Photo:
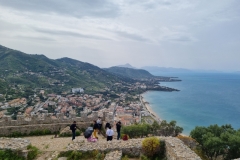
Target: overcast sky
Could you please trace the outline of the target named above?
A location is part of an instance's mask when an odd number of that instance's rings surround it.
[[[31,54],[43,54],[52,59],[67,57],[94,64],[100,67],[107,67],[129,63],[136,67],[150,66],[169,67],[193,69],[204,69],[228,71],[240,71],[240,0],[37,0],[0,0],[0,44],[10,48],[22,51]]]

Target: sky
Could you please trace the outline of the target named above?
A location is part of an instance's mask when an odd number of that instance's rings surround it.
[[[72,58],[81,61],[90,63],[103,68],[129,63],[135,67],[152,66],[194,69],[228,71],[240,71],[240,0],[127,0],[38,0],[0,0],[0,45],[30,54],[43,54],[49,58],[54,59],[65,57]]]

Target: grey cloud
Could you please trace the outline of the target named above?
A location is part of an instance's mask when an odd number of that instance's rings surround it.
[[[43,0],[39,1],[29,0],[0,0],[0,5],[12,8],[17,10],[34,12],[47,13],[55,13],[59,14],[68,15],[80,18],[83,17],[98,17],[109,18],[118,16],[120,12],[119,7],[115,4],[110,1],[106,0],[78,0],[80,1],[74,0]]]
[[[127,2],[131,5],[139,5],[145,9],[154,9],[158,7],[159,6],[167,6],[172,5],[172,0],[171,2],[167,0],[155,1],[146,0],[142,0],[134,1],[136,0],[132,0]]]
[[[30,40],[34,40],[35,42],[35,40],[46,41],[57,41],[55,39],[44,37],[37,37],[23,36],[14,36],[17,38]]]
[[[42,33],[53,35],[65,36],[69,36],[81,38],[95,39],[100,40],[111,40],[111,39],[99,36],[90,35],[82,34],[76,32],[68,31],[60,30],[56,30],[44,29],[36,28],[35,31]]]
[[[175,35],[171,36],[168,36],[163,39],[166,39],[170,41],[174,41],[185,42],[195,41],[194,40],[191,36],[181,35]]]
[[[115,31],[115,33],[116,33],[120,36],[125,38],[137,41],[150,41],[150,40],[142,36],[136,34],[124,32],[122,31]]]

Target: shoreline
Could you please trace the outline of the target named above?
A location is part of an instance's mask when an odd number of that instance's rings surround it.
[[[162,122],[162,119],[152,110],[151,106],[148,101],[145,100],[143,94],[140,94],[140,101],[144,109],[149,112],[150,116],[155,120],[160,123]]]
[[[159,123],[160,123],[164,120],[162,119],[152,110],[151,106],[148,101],[145,100],[143,94],[143,93],[141,94],[140,95],[140,101],[143,106],[144,110],[148,111],[151,117]],[[189,137],[189,135],[184,133],[182,133],[178,134],[184,137]],[[143,92],[145,93],[147,92]]]

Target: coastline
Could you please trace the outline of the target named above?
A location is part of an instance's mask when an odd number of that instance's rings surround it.
[[[148,103],[144,98],[143,94],[141,94],[140,97],[140,101],[144,109],[144,110],[148,111],[151,117],[155,120],[160,123],[162,122],[162,120],[152,109],[150,103],[149,105],[149,101]]]
[[[159,123],[160,123],[164,120],[162,119],[152,110],[151,106],[148,101],[145,100],[143,94],[141,94],[140,97],[140,101],[144,109],[144,110],[148,111],[151,117]],[[182,133],[178,134],[184,137],[189,137],[189,135],[184,133]]]

